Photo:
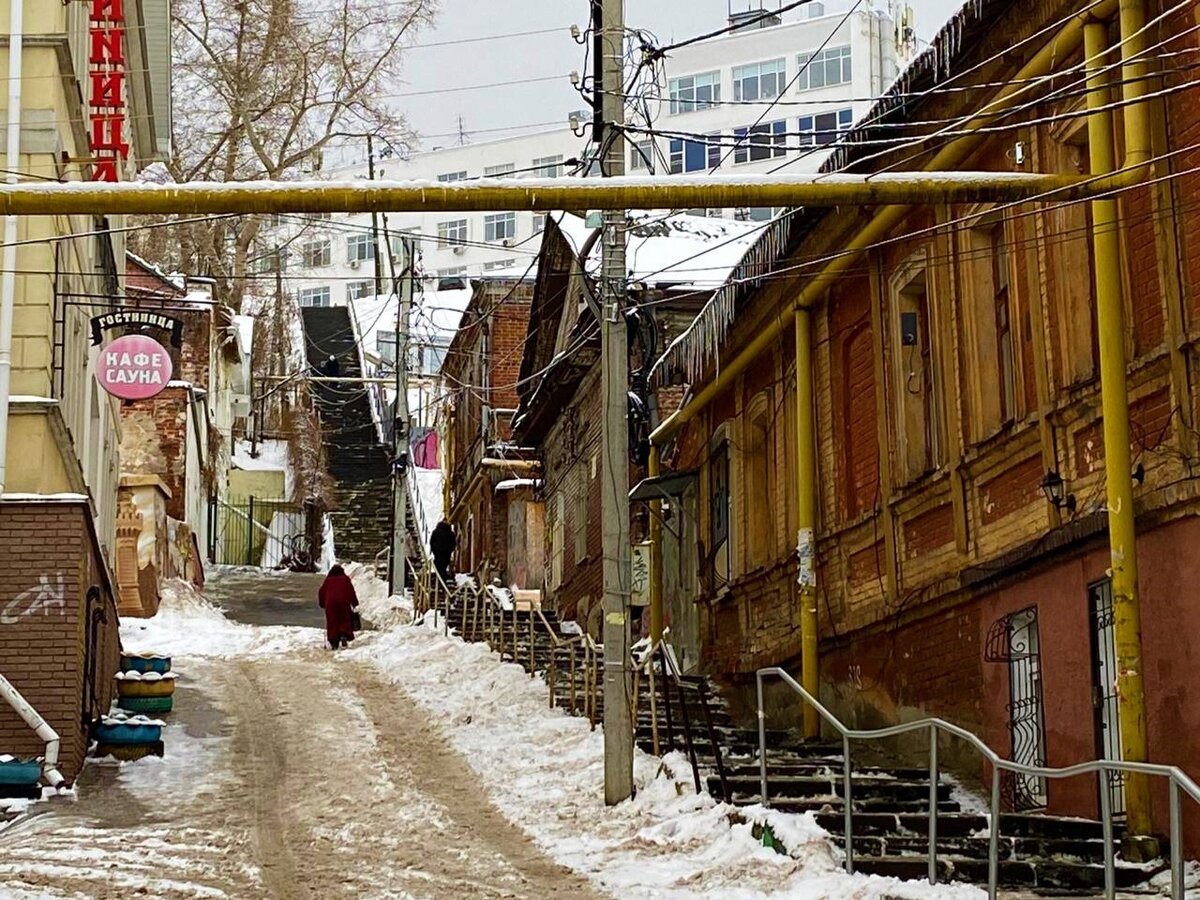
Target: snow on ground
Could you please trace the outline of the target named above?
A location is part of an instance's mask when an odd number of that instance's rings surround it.
[[[254,626],[233,622],[185,581],[173,579],[163,583],[161,607],[157,615],[150,619],[122,618],[120,629],[123,649],[128,653],[155,652],[170,656],[240,657],[245,658],[279,654],[319,643],[315,629],[289,626]]]
[[[346,571],[351,579],[358,597],[360,615],[376,628],[383,629],[409,624],[413,621],[414,605],[411,596],[390,595],[387,583],[375,577],[372,568],[358,563],[351,563],[346,566]]]
[[[741,811],[691,791],[687,764],[678,754],[661,761],[639,751],[635,760],[636,799],[610,809],[603,805],[603,737],[584,720],[546,707],[546,685],[514,665],[499,664],[498,656],[481,644],[470,644],[425,628],[400,628],[370,636],[344,656],[373,663],[440,723],[449,740],[475,770],[503,814],[524,829],[555,860],[589,876],[593,881],[621,898],[719,898],[723,900],[759,900],[763,898],[978,898],[983,893],[971,886],[931,886],[870,876],[848,876],[841,870],[832,843],[812,818],[752,809]],[[762,846],[744,816],[767,819],[791,852],[786,856]]]

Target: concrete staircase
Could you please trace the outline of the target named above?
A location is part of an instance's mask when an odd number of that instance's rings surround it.
[[[646,679],[640,681],[636,741],[643,750],[653,753],[655,730],[660,754],[675,749],[695,758],[702,788],[737,807],[760,803],[760,766],[757,731],[737,723],[717,685],[705,676],[684,676],[668,693],[661,675],[655,678],[655,716],[651,715]],[[857,764],[851,774],[855,871],[911,879],[926,879],[928,870],[929,773],[926,768]],[[999,883],[1004,887],[1049,896],[1099,896],[1104,886],[1104,843],[1100,822],[1035,814],[1001,815]],[[788,812],[811,812],[841,846],[845,835],[841,743],[805,742],[785,730],[767,729],[768,788],[771,808]],[[581,655],[576,651],[573,676],[570,650],[555,643],[570,639],[553,613],[505,612],[505,623],[516,626],[502,642],[493,641],[502,658],[543,676],[551,684],[557,706],[602,722],[603,695],[591,706],[585,700],[589,684],[601,684],[601,660],[593,660],[590,673]],[[989,821],[986,815],[964,810],[949,781],[941,777],[937,786],[938,880],[988,884]],[[1137,889],[1166,867],[1161,863],[1139,866],[1117,864],[1117,889]],[[451,629],[466,637],[479,637],[460,603],[451,603],[448,620]]]
[[[331,513],[336,551],[340,559],[371,563],[378,553],[390,544],[393,506],[389,450],[380,444],[367,391],[360,385],[315,383],[313,393],[320,416],[329,474],[336,482],[335,505]],[[344,307],[308,307],[301,309],[308,363],[316,369],[332,354],[338,359],[341,377],[361,377],[363,372],[348,309]]]

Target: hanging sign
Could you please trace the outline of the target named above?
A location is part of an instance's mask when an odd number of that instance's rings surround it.
[[[89,144],[93,163],[92,181],[116,182],[120,179],[118,163],[127,159],[130,147],[125,138],[126,111],[124,42],[126,33],[123,0],[90,0],[89,33],[89,66],[90,88],[89,115],[91,136]]]
[[[161,344],[144,335],[127,335],[113,341],[101,349],[96,367],[97,378],[102,388],[112,395],[125,400],[136,400],[152,398],[166,388],[173,372],[170,354]]]
[[[104,331],[122,328],[150,327],[170,332],[170,342],[176,348],[182,348],[182,336],[183,322],[173,317],[149,310],[127,309],[95,316],[90,319],[92,345],[102,344]]]

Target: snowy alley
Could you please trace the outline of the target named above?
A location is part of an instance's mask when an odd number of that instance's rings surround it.
[[[503,665],[484,648],[404,624],[408,614],[370,575],[355,574],[367,619],[379,626],[336,655],[323,648],[315,600],[317,577],[228,570],[208,582],[209,603],[178,583],[171,586],[158,617],[122,624],[125,648],[170,653],[181,681],[165,733],[166,757],[132,763],[94,762],[86,768],[74,796],[35,805],[0,832],[0,897],[61,897],[512,898],[569,897],[979,897],[976,888],[916,885],[842,874],[823,834],[805,817],[780,817],[772,824],[791,849],[790,857],[764,848],[722,807],[671,776],[672,763],[638,755],[638,798],[608,811],[601,805],[601,738],[585,722],[545,708],[543,693],[518,667]]]

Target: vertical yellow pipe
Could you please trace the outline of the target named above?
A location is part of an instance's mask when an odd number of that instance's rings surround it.
[[[1131,460],[1122,278],[1117,200],[1111,197],[1092,201],[1092,208],[1108,518],[1110,544],[1119,719],[1122,755],[1128,761],[1147,761],[1146,724]],[[1112,113],[1102,108],[1109,102],[1106,76],[1100,72],[1107,49],[1107,27],[1099,22],[1085,25],[1085,48],[1089,70],[1087,103],[1090,162],[1092,175],[1108,173],[1116,169]],[[1152,825],[1149,786],[1145,777],[1131,773],[1126,778],[1125,797],[1128,835],[1135,837],[1150,834]],[[1123,35],[1125,30],[1127,1],[1121,0]]]
[[[802,658],[801,685],[814,697],[819,697],[816,551],[815,532],[817,517],[816,490],[816,453],[811,330],[811,312],[807,307],[796,310],[794,323],[796,367],[796,475],[798,538],[797,550],[799,567],[798,577]],[[820,723],[815,709],[805,703],[804,710],[804,732],[806,739],[819,737]]]
[[[662,536],[662,500],[656,499],[650,505],[649,538],[651,544],[650,553],[650,577],[649,581],[650,599],[650,631],[652,643],[658,643],[662,638],[664,627],[663,592]],[[659,445],[652,445],[650,450],[649,465],[649,474],[652,479],[660,474],[661,461]]]

